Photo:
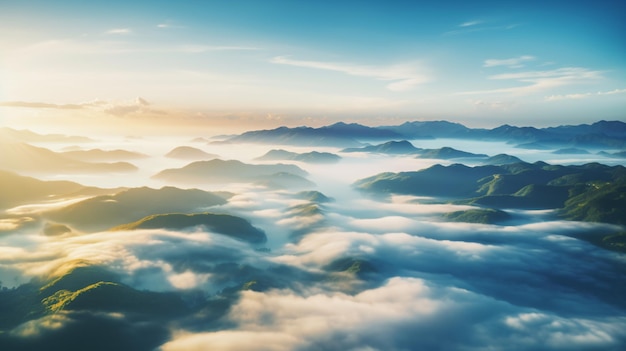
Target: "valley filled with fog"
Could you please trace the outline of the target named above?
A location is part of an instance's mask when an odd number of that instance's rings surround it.
[[[203,129],[187,136],[116,136],[85,139],[62,135],[53,136],[5,128],[0,133],[3,161],[0,167],[0,312],[0,349],[40,350],[49,345],[66,350],[409,350],[417,349],[440,350],[621,350],[626,344],[626,228],[625,211],[626,195],[626,129],[622,122],[600,122],[589,127],[534,130],[456,131],[461,127],[434,124],[440,134],[408,133],[408,126],[394,129],[341,124],[315,129],[281,129],[215,137]]]

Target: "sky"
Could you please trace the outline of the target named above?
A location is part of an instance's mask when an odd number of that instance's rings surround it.
[[[11,126],[75,123],[120,125],[132,121],[133,125],[170,124],[190,126],[202,124],[228,125],[243,128],[330,124],[340,120],[371,125],[395,124],[408,120],[450,120],[476,127],[494,127],[502,124],[548,126],[626,119],[626,3],[622,1],[284,1],[30,1],[0,0],[0,124]]]

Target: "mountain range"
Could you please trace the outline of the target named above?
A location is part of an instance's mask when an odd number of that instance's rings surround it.
[[[562,219],[610,223],[626,225],[626,168],[622,166],[608,166],[596,163],[581,165],[550,165],[544,162],[520,163],[471,167],[460,164],[454,164],[449,166],[435,165],[429,168],[415,172],[383,173],[356,181],[354,185],[357,189],[376,194],[398,194],[436,197],[446,201],[499,209],[513,208],[524,209],[558,209]]]
[[[136,166],[127,162],[101,163],[87,162],[67,156],[63,153],[58,153],[45,148],[35,146],[21,142],[6,142],[0,139],[0,154],[2,154],[2,161],[0,164],[0,169],[22,172],[51,173],[103,173],[110,172],[115,173],[130,172],[138,170]]]
[[[284,127],[268,130],[250,131],[228,138],[226,142],[265,143],[269,143],[279,145],[293,145],[308,146],[319,145],[343,147],[356,146],[361,145],[360,140],[386,140],[400,138],[403,136],[393,131],[389,130],[365,126],[354,123],[348,124],[341,122],[335,124],[318,128],[306,127],[300,127],[292,128]]]
[[[82,136],[70,136],[59,134],[41,134],[28,130],[18,130],[6,127],[0,127],[0,139],[24,142],[50,142],[73,143],[82,143],[93,142],[96,140]]]
[[[292,152],[280,149],[274,149],[269,151],[265,154],[255,159],[258,160],[267,160],[271,161],[278,160],[290,160],[303,162],[308,163],[334,163],[339,161],[341,157],[333,153],[313,151],[304,153],[300,153]]]
[[[619,121],[601,121],[591,124],[571,125],[543,128],[510,126],[506,124],[493,129],[469,128],[461,124],[444,121],[414,121],[395,126],[370,127],[354,123],[348,124],[342,122],[318,128],[306,127],[297,127],[293,128],[281,127],[275,129],[251,131],[228,138],[225,142],[258,143],[313,146],[318,145],[344,147],[356,147],[363,146],[362,142],[378,140],[383,141],[403,139],[423,139],[446,138],[504,141],[529,148],[563,148],[568,147],[621,149],[626,147],[626,123]]]

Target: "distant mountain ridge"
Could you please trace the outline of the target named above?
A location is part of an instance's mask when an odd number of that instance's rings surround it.
[[[297,153],[288,151],[281,149],[274,149],[269,151],[265,154],[255,159],[258,160],[265,160],[269,161],[282,160],[288,160],[299,161],[307,163],[333,163],[337,162],[342,158],[339,156],[331,153],[325,152],[320,152],[314,151],[303,153]]]
[[[385,126],[377,128],[391,130],[410,138],[418,139],[429,138],[451,138],[507,141],[513,143],[537,143],[552,147],[562,145],[573,147],[609,147],[622,148],[626,147],[626,123],[619,121],[606,121],[602,120],[592,124],[564,125],[555,127],[539,128],[525,126],[521,127],[506,124],[492,129],[472,128],[465,127],[461,124],[444,121],[406,122],[399,126]]]
[[[347,148],[342,150],[342,152],[348,152],[346,153],[357,152],[371,152],[387,154],[413,154],[417,153],[423,149],[417,148],[406,140],[401,140],[399,141],[389,141],[381,144],[375,145],[370,145],[362,147],[356,148]]]
[[[421,153],[419,157],[422,158],[444,159],[465,158],[486,158],[489,156],[485,154],[479,154],[471,153],[459,150],[449,147],[441,147],[443,148],[425,150]]]
[[[166,169],[153,176],[153,178],[163,180],[177,182],[206,183],[217,182],[247,182],[264,181],[277,175],[286,174],[301,178],[308,174],[297,166],[289,164],[248,164],[235,160],[228,160],[214,159],[209,161],[199,161],[193,162],[181,168]]]
[[[250,131],[228,138],[226,142],[267,143],[308,146],[319,145],[345,147],[354,147],[363,146],[360,142],[376,140],[383,141],[407,139],[426,139],[443,138],[472,139],[490,141],[504,141],[517,144],[524,144],[530,148],[552,147],[556,148],[571,147],[608,148],[626,148],[626,123],[619,121],[606,121],[602,120],[591,124],[570,125],[542,128],[513,126],[506,124],[492,129],[476,128],[469,128],[459,123],[444,121],[413,121],[394,126],[387,126],[371,127],[355,123],[347,124],[342,122],[318,128],[306,127],[281,127],[269,130],[262,130]]]
[[[95,163],[82,161],[68,157],[63,153],[58,153],[45,148],[34,146],[26,143],[18,142],[5,142],[0,138],[0,153],[2,157],[0,164],[0,169],[22,172],[51,173],[99,173],[110,172],[115,173],[130,172],[138,170],[136,166],[127,162],[117,162],[109,163],[99,162]]]
[[[370,127],[354,123],[348,124],[341,122],[332,125],[316,128],[302,126],[293,128],[284,127],[268,130],[249,131],[226,140],[230,142],[266,143],[279,144],[308,146],[317,145],[323,145],[343,147],[358,146],[362,144],[356,139],[367,140],[383,140],[387,139],[400,138],[401,135],[393,131],[374,127]]]
[[[9,140],[25,142],[51,142],[82,143],[93,142],[96,140],[82,136],[70,136],[59,134],[40,134],[27,130],[18,130],[7,127],[0,127],[0,139],[4,139]]]
[[[200,149],[192,147],[186,146],[180,146],[173,149],[165,155],[165,157],[178,159],[189,160],[204,160],[218,158],[218,155],[208,153]]]

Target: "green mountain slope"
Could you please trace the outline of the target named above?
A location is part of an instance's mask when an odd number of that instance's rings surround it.
[[[167,169],[156,174],[153,178],[168,181],[183,183],[210,183],[252,182],[262,180],[266,177],[278,173],[288,173],[302,177],[308,175],[305,171],[294,165],[281,164],[267,165],[262,165],[248,164],[235,160],[226,160],[215,159],[208,161],[199,161],[191,163],[181,168],[173,169]]]
[[[105,281],[100,281],[75,291],[59,290],[41,301],[47,311],[54,313],[64,310],[83,310],[147,314],[154,316],[170,316],[184,313],[187,309],[180,297],[171,293],[161,293],[137,290],[123,284]]]
[[[517,157],[511,155],[503,154],[499,154],[490,157],[484,161],[483,162],[484,164],[489,165],[498,165],[511,164],[523,162],[522,160]]]
[[[141,219],[135,222],[118,226],[111,230],[154,229],[158,228],[180,230],[191,227],[199,226],[203,226],[212,231],[255,244],[266,242],[266,236],[264,232],[254,227],[245,219],[231,215],[207,213],[183,214],[174,213],[172,214],[166,214],[152,215]]]
[[[30,177],[22,176],[14,172],[0,170],[0,202],[0,209],[3,209],[15,206],[34,202],[45,201],[50,201],[68,198],[100,194],[112,191],[111,190],[92,187],[86,187],[80,184],[68,181],[43,181]]]
[[[444,159],[467,158],[487,158],[488,156],[484,154],[476,154],[459,150],[449,147],[444,147],[437,149],[430,149],[421,151],[419,156],[416,157],[421,158]]]
[[[493,166],[471,167],[460,164],[454,164],[446,167],[438,164],[424,170],[414,172],[384,173],[357,181],[354,185],[358,189],[374,193],[391,194],[389,193],[426,196],[453,197],[470,197],[476,195],[477,185],[478,180],[502,171],[500,167]]]
[[[296,198],[304,200],[311,202],[320,203],[326,203],[331,202],[334,200],[333,199],[318,191],[301,191],[303,192],[298,192],[295,196]]]
[[[488,224],[493,224],[503,222],[510,219],[510,215],[503,211],[492,209],[471,209],[473,210],[461,211],[457,211],[444,214],[443,217],[445,220],[455,222],[477,223]]]
[[[559,214],[564,218],[574,220],[626,224],[626,168],[622,166],[609,166],[593,163],[583,165],[559,166],[538,162],[533,164],[523,163],[509,164],[498,166],[485,166],[469,167],[461,165],[453,165],[446,167],[438,165],[417,172],[383,173],[357,181],[354,185],[359,190],[381,195],[400,194],[437,197],[451,199],[458,203],[470,203],[493,208],[560,209]]]
[[[614,183],[602,183],[590,184],[587,190],[579,194],[568,199],[565,203],[562,213],[563,217],[571,220],[612,223],[626,225],[626,181]]]
[[[180,189],[172,187],[165,187],[158,189],[143,187],[126,190],[113,195],[104,195],[91,198],[45,214],[46,217],[56,222],[66,224],[81,230],[102,230],[126,223],[132,222],[153,214],[178,212],[185,213],[192,213],[204,208],[227,203],[224,198],[209,192],[196,189]]]
[[[314,186],[315,184],[304,177],[287,172],[280,172],[272,174],[257,177],[257,179],[254,184],[263,186],[272,189],[279,189],[302,188],[309,188]]]

